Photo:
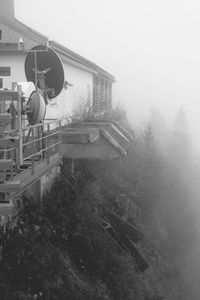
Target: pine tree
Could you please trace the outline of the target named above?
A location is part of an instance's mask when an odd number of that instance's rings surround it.
[[[173,250],[179,253],[186,247],[187,247],[193,238],[194,224],[191,209],[193,198],[192,188],[193,184],[191,177],[193,167],[192,156],[192,148],[190,136],[187,124],[186,115],[182,107],[177,114],[173,126],[173,128],[169,142],[168,154],[165,166],[166,171],[165,182],[163,209],[166,220],[169,235],[169,239]]]
[[[180,173],[184,172],[185,174],[184,170],[188,168],[191,163],[191,157],[192,153],[191,148],[191,141],[187,123],[187,120],[185,112],[183,108],[181,108],[177,114],[174,122],[170,140],[169,143],[169,148],[168,155],[169,161],[174,167],[175,171],[179,172]]]

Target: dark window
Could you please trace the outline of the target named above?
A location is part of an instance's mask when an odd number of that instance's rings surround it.
[[[2,30],[0,30],[0,41],[2,38]]]
[[[3,87],[3,80],[4,79],[0,78],[0,89],[4,88]]]
[[[97,77],[99,76],[94,76],[93,79],[93,108],[95,112],[106,112],[110,110],[112,105],[111,103],[112,101],[112,86],[111,82],[103,78]]]
[[[11,68],[9,67],[0,67],[0,76],[10,76],[11,74]]]

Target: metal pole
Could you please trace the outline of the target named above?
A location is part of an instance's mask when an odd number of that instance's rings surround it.
[[[71,173],[74,174],[75,172],[75,166],[74,159],[71,159]]]
[[[51,163],[50,162],[50,149],[49,148],[50,144],[49,137],[47,136],[46,140],[47,152],[46,150],[47,156],[47,164]],[[47,126],[47,130],[49,134],[50,129],[50,125],[48,122]]]
[[[17,107],[17,127],[19,138],[19,143],[18,160],[19,165],[20,167],[23,163],[23,144],[22,127],[22,117],[21,119],[22,113],[22,87],[21,85],[17,85],[18,96]]]
[[[59,119],[59,143],[58,148],[59,154],[59,158],[61,161],[62,153],[62,134],[61,129],[62,131],[61,122]]]
[[[38,76],[37,71],[38,73],[37,66],[37,51],[34,51],[34,61],[35,75],[35,87],[37,91],[37,74]]]

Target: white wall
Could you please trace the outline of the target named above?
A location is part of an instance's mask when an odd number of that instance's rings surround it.
[[[2,77],[3,79],[3,87],[6,88],[11,89],[12,85],[12,82],[26,81],[25,73],[24,71],[24,67],[25,55],[0,55],[0,65],[1,67],[5,66],[7,67],[11,67],[11,76],[9,77]]]
[[[63,64],[65,76],[65,80],[73,84],[73,87],[69,87],[66,91],[64,88],[60,95],[51,101],[47,107],[47,111],[46,118],[67,118],[74,114],[74,111],[78,110],[80,105],[86,104],[90,97],[91,102],[92,100],[93,78],[91,73],[73,66],[66,64]],[[12,86],[12,82],[19,82],[26,81],[24,70],[25,55],[0,55],[0,66],[4,66],[11,67],[11,77],[3,77],[3,88],[8,88],[9,90]]]

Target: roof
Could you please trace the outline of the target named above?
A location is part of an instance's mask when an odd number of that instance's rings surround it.
[[[113,75],[101,68],[93,62],[76,53],[55,41],[51,41],[51,47],[63,57],[76,63],[86,67],[87,68],[92,72],[100,76],[113,82],[115,82],[115,79]],[[34,42],[34,44],[46,44],[46,43],[49,39],[48,37],[40,33],[26,25],[16,19],[11,20],[1,17],[0,18],[0,23],[2,23],[16,32],[20,33],[21,34],[30,40],[30,41],[26,47],[30,48],[34,45],[30,42]]]

